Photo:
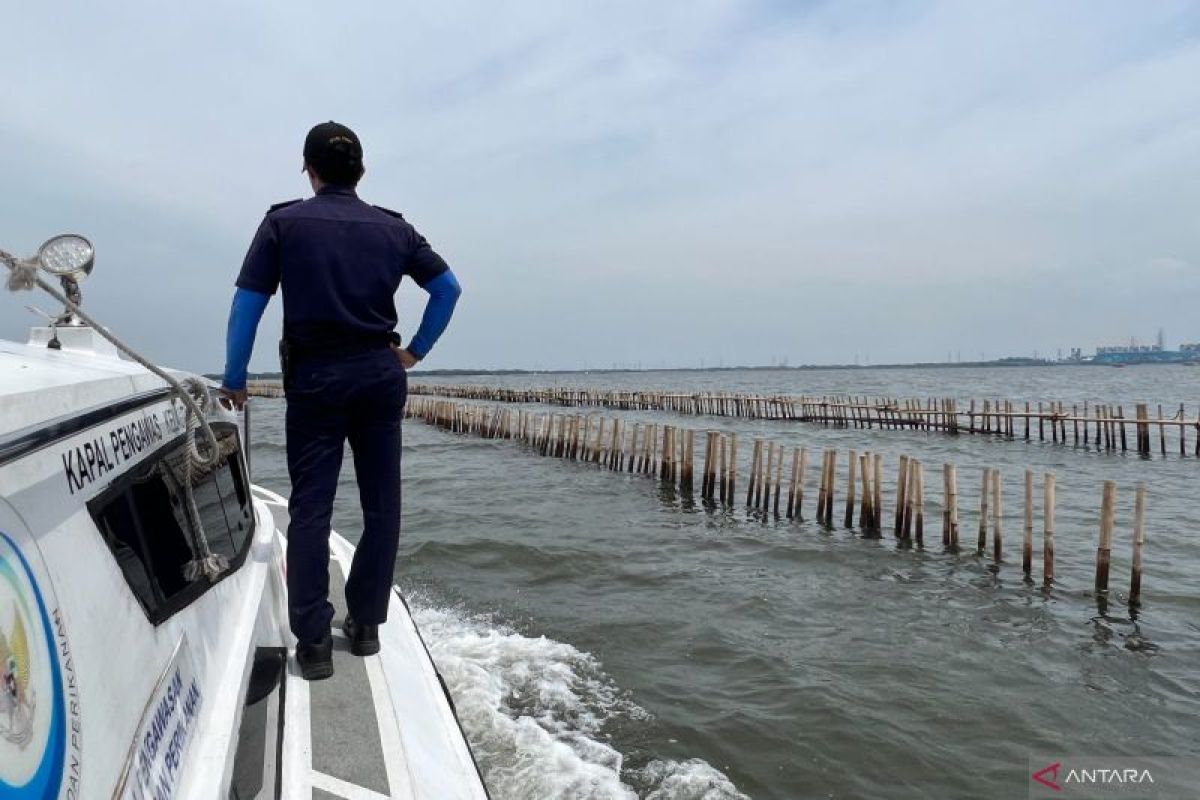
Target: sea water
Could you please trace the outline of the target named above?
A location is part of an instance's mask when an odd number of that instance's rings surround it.
[[[1044,443],[1016,441],[933,433],[826,428],[820,425],[579,409],[587,413],[739,433],[744,491],[751,439],[760,436],[790,448],[837,449],[843,470],[846,449],[873,450],[885,458],[884,538],[869,539],[840,527],[845,476],[840,476],[832,531],[813,523],[815,467],[810,465],[804,522],[790,522],[735,509],[712,509],[650,479],[535,455],[516,443],[450,434],[411,420],[405,424],[403,541],[396,575],[443,675],[494,798],[607,798],[1024,797],[1031,754],[1196,755],[1200,738],[1199,518],[1194,501],[1200,460],[1180,457],[1172,436],[1167,457],[1144,458]],[[678,372],[454,378],[456,382],[492,385],[994,398],[1125,403],[1162,401],[1172,414],[1180,402],[1200,403],[1200,369],[1161,367]],[[926,468],[926,547],[898,544],[889,534],[898,455],[920,457]],[[999,566],[974,554],[979,476],[984,467],[998,467],[1004,479],[1006,556]],[[281,400],[255,400],[254,480],[286,495]],[[1101,484],[1108,478],[1119,486],[1111,597],[1101,605],[1092,592]],[[1141,480],[1149,487],[1143,606],[1126,605],[1133,488]],[[1057,584],[1047,592],[1040,584],[1040,484],[1044,471],[1058,476]],[[958,465],[962,553],[944,554],[940,541],[940,464]],[[1020,563],[1023,474],[1028,467],[1038,477],[1035,582],[1024,581]],[[353,541],[361,527],[352,467],[347,456],[335,509],[334,526]]]

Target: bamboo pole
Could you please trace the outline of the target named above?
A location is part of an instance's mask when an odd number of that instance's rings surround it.
[[[647,424],[635,423],[635,434],[634,441],[635,445],[632,452],[628,471],[632,474],[639,474],[644,470],[646,445],[650,437],[650,426]]]
[[[801,448],[800,455],[800,462],[795,511],[795,519],[802,519],[802,512],[805,490],[804,486],[806,479],[806,475],[809,458],[809,454],[807,448]]]
[[[1144,527],[1146,490],[1144,483],[1139,483],[1136,488],[1135,505],[1135,516],[1129,601],[1130,605],[1137,605],[1140,601],[1142,574],[1142,555],[1145,533]]]
[[[708,496],[710,500],[715,500],[718,495],[718,485],[723,479],[721,472],[721,451],[724,445],[724,440],[721,434],[717,432],[711,432],[712,441],[711,446],[712,450],[711,469],[711,474],[709,477],[709,492]]]
[[[665,481],[669,479],[671,467],[671,460],[673,453],[673,446],[672,439],[674,431],[672,426],[666,425],[663,429],[663,435],[661,445],[661,455],[658,473],[660,481]]]
[[[715,433],[709,430],[706,434],[706,443],[702,478],[701,499],[707,499],[711,497],[711,492],[713,472],[714,442]]]
[[[605,418],[601,417],[598,425],[596,443],[593,449],[592,460],[595,463],[599,463],[601,456],[603,446],[606,422]]]
[[[833,521],[833,511],[835,495],[836,471],[837,450],[830,450],[828,454],[829,461],[828,472],[825,517],[824,521],[827,526],[832,527]]]
[[[983,554],[986,549],[987,526],[988,516],[988,497],[990,486],[990,477],[991,469],[984,467],[982,475],[982,486],[980,496],[980,514],[977,544],[977,550],[979,554]]]
[[[828,495],[827,490],[828,457],[829,455],[828,451],[823,451],[823,455],[820,473],[818,483],[818,498],[816,516],[818,523],[823,523],[825,519],[825,510]]]
[[[872,502],[872,495],[870,468],[870,453],[865,453],[859,456],[859,468],[862,487],[859,517],[860,521],[860,528],[865,532],[874,529],[874,512]]]
[[[686,429],[684,436],[684,440],[682,444],[684,453],[683,456],[682,471],[680,477],[680,486],[681,490],[691,496],[693,489],[694,449],[694,431],[691,429]]]
[[[1107,592],[1108,586],[1110,561],[1115,512],[1115,501],[1116,487],[1114,482],[1110,480],[1104,482],[1101,511],[1099,544],[1097,550],[1097,556],[1095,582],[1095,589],[1097,593]]]
[[[718,434],[719,460],[718,466],[720,479],[719,492],[719,500],[723,506],[727,504],[730,496],[728,484],[727,443],[727,437],[723,434]]]
[[[640,423],[634,423],[632,431],[626,472],[633,474],[636,470],[640,455],[640,450],[645,445],[639,442],[639,436],[642,436],[644,432]]]
[[[649,437],[646,444],[645,458],[643,464],[642,474],[653,476],[661,470],[659,444],[661,427],[663,438],[666,434],[666,427],[656,423],[649,426]]]
[[[923,468],[922,464],[919,460],[914,462],[915,466],[916,490],[916,511],[915,536],[917,544],[923,546],[924,520],[924,485]]]
[[[770,487],[770,474],[769,451],[768,447],[764,447],[759,454],[758,478],[755,490],[755,507],[760,508],[765,508],[769,499]]]
[[[760,439],[756,439],[752,450],[750,474],[747,487],[746,504],[747,507],[751,506],[753,501],[756,487],[756,482],[761,454],[763,441]]]
[[[673,428],[671,439],[671,462],[670,479],[673,484],[677,484],[682,488],[684,446],[684,428]]]
[[[901,454],[899,461],[899,466],[897,483],[896,502],[894,525],[894,538],[902,538],[902,533],[907,494],[906,493],[909,457]]]
[[[848,457],[847,491],[844,520],[844,527],[848,529],[853,528],[856,485],[856,470],[858,459],[854,449],[850,449]]]
[[[800,469],[801,450],[798,447],[793,449],[792,469],[790,478],[787,508],[787,519],[794,519],[796,515],[797,503],[796,504]]]
[[[1054,544],[1055,526],[1055,490],[1056,479],[1052,473],[1044,473],[1044,499],[1043,503],[1044,523],[1043,556],[1043,579],[1046,587],[1053,583],[1055,572],[1055,548]]]
[[[873,477],[872,481],[873,501],[873,515],[872,526],[875,533],[881,536],[883,511],[882,498],[882,489],[883,463],[881,454],[875,453],[873,457]]]
[[[949,538],[948,546],[957,551],[959,544],[959,532],[957,480],[957,470],[955,466],[948,463],[945,467],[946,495],[946,504],[948,508],[949,528]]]
[[[773,478],[777,446],[774,441],[769,441],[766,459],[766,475],[764,496],[763,501],[761,506],[764,510],[770,507],[773,484]]]
[[[612,440],[610,446],[608,462],[609,469],[615,469],[615,465],[619,457],[621,437],[620,438],[621,426],[619,418],[614,417],[613,424]]]
[[[737,470],[737,435],[735,433],[730,435],[729,444],[729,468],[728,495],[729,503],[732,507],[734,501]]]
[[[992,469],[993,510],[993,561],[1001,562],[1002,550],[1002,507],[1001,474],[998,469]]]
[[[775,469],[774,472],[774,489],[772,509],[775,516],[779,516],[780,499],[782,479],[782,472],[784,456],[784,449],[781,444],[777,449]]]
[[[654,475],[657,470],[657,466],[656,461],[658,449],[658,436],[659,428],[658,424],[649,424],[647,430],[644,454],[642,464],[641,474],[650,476]]]
[[[916,483],[915,476],[916,459],[908,458],[906,473],[903,477],[904,490],[902,527],[900,538],[904,540],[912,540],[912,529]]]
[[[1027,469],[1025,473],[1024,486],[1024,521],[1022,561],[1023,571],[1026,577],[1030,577],[1032,566],[1033,536],[1033,472]]]

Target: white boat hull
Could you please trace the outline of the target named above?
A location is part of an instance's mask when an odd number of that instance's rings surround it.
[[[424,800],[474,800],[488,796],[441,680],[398,591],[393,596],[378,655],[359,660],[335,644],[335,678],[310,685],[298,676],[287,621],[285,499],[249,483],[241,418],[216,407],[209,420],[228,446],[218,467],[194,482],[195,502],[210,522],[192,524],[170,464],[185,440],[182,403],[169,396],[160,380],[109,352],[88,349],[88,337],[74,330],[60,351],[33,344],[0,343],[0,798],[195,798],[420,798]],[[334,532],[331,536],[331,583],[343,584],[354,547]],[[223,550],[229,567],[199,577],[187,568],[205,553],[204,541]]]

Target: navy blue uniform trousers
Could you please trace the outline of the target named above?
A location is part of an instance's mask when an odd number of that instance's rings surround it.
[[[295,363],[287,385],[286,435],[288,467],[292,488],[289,505],[287,568],[290,628],[301,642],[315,642],[330,631],[334,611],[329,599],[329,538],[331,517],[346,440],[351,444],[364,524],[345,589],[349,614],[361,624],[380,624],[386,620],[400,530],[401,496],[401,419],[407,391],[406,372],[390,348],[381,347],[347,356],[301,358]]]

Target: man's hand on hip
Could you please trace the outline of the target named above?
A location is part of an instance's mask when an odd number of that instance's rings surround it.
[[[406,370],[413,368],[420,360],[411,353],[407,348],[403,348],[393,344],[391,348]]]

